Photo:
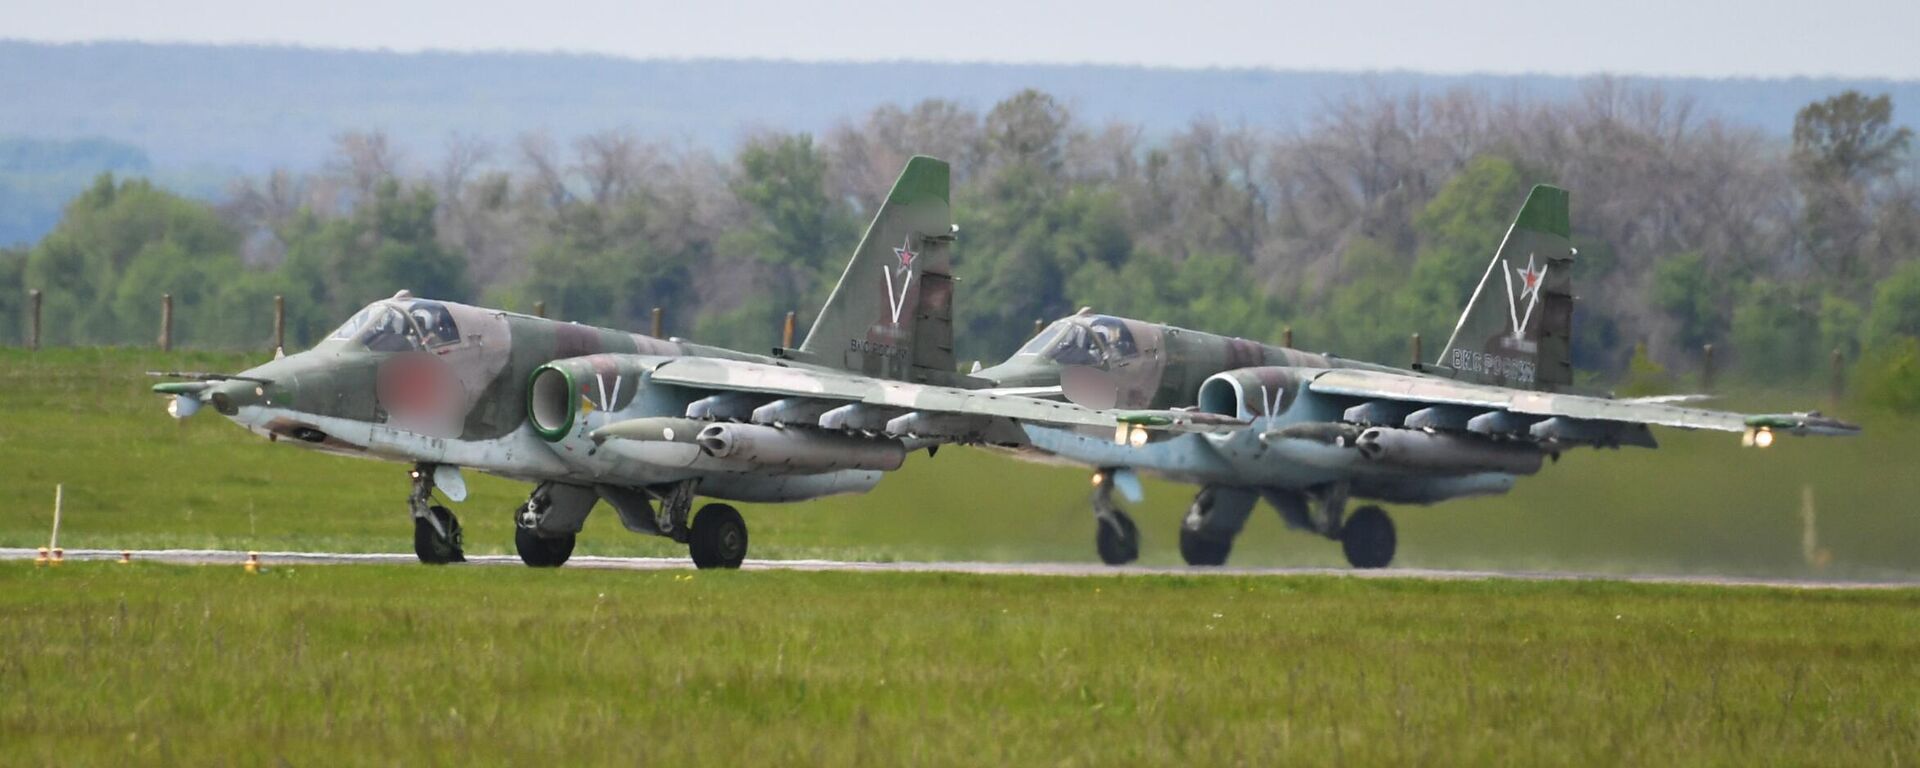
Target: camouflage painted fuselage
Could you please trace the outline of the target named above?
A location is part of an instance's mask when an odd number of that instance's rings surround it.
[[[690,456],[638,462],[598,447],[588,436],[593,429],[615,421],[657,415],[683,416],[690,402],[712,393],[678,387],[651,386],[643,372],[629,370],[636,360],[690,356],[775,362],[768,358],[717,348],[454,303],[400,298],[370,305],[367,312],[432,316],[444,312],[442,324],[454,333],[414,332],[411,338],[385,344],[348,328],[309,350],[269,362],[212,387],[205,397],[222,414],[268,439],[339,454],[413,463],[459,466],[524,481],[552,481],[584,486],[646,487],[699,477],[702,495],[746,501],[781,501],[868,490],[881,478],[878,471],[836,471],[784,475],[766,468],[703,463]],[[529,387],[537,369],[556,362],[601,375],[580,376],[582,392],[567,393],[580,411],[563,435],[542,435],[529,421]]]
[[[1055,322],[1006,362],[973,374],[1001,386],[1046,386],[1057,383],[1069,399],[1082,405],[1120,409],[1187,409],[1250,420],[1256,428],[1205,434],[1174,434],[1131,446],[1106,437],[1038,425],[1025,426],[1030,445],[1017,449],[1022,457],[1102,468],[1130,468],[1188,483],[1242,488],[1303,490],[1346,482],[1353,496],[1399,503],[1430,503],[1463,496],[1502,493],[1512,488],[1516,473],[1487,471],[1471,464],[1456,468],[1410,468],[1365,461],[1341,442],[1357,436],[1357,430],[1309,431],[1296,440],[1263,440],[1263,433],[1294,427],[1342,423],[1360,401],[1320,395],[1303,386],[1305,377],[1329,369],[1350,369],[1422,377],[1415,372],[1126,318],[1084,314]]]

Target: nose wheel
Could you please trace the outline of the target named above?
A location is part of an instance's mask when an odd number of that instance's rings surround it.
[[[427,516],[415,518],[414,544],[417,557],[423,563],[434,565],[464,562],[463,535],[458,519],[447,507],[436,504],[429,506]]]
[[[1137,527],[1132,519],[1112,498],[1114,487],[1113,473],[1104,471],[1095,474],[1095,487],[1092,500],[1096,519],[1096,549],[1103,563],[1115,566],[1131,563],[1138,559],[1140,547],[1140,535]]]

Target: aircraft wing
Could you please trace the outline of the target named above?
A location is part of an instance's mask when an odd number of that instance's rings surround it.
[[[875,378],[853,373],[706,357],[681,357],[662,361],[651,371],[652,382],[704,390],[730,391],[800,402],[823,402],[834,407],[817,417],[819,426],[958,440],[1020,441],[1018,430],[1008,432],[1009,422],[1121,430],[1134,428],[1178,428],[1175,421],[1156,412],[1102,411],[1064,402],[988,390],[972,390]]]
[[[1559,419],[1563,423],[1598,422],[1737,432],[1772,430],[1814,435],[1849,435],[1859,432],[1859,427],[1816,413],[1747,414],[1696,408],[1649,400],[1620,400],[1589,396],[1532,391],[1456,381],[1443,378],[1350,369],[1330,369],[1315,376],[1306,386],[1315,393],[1371,400],[1381,400],[1457,409],[1485,414],[1501,412],[1527,417],[1536,424],[1544,420]]]

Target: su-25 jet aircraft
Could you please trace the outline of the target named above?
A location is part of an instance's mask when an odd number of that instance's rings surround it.
[[[1140,499],[1139,470],[1202,486],[1180,528],[1180,550],[1189,565],[1221,565],[1259,498],[1266,498],[1290,526],[1339,541],[1351,566],[1376,569],[1390,564],[1398,541],[1389,515],[1371,502],[1347,514],[1349,500],[1426,505],[1458,497],[1504,493],[1560,453],[1576,447],[1657,446],[1649,426],[1741,432],[1745,445],[1767,447],[1777,433],[1839,435],[1856,433],[1856,427],[1812,413],[1748,415],[1683,407],[1684,398],[1621,399],[1573,393],[1570,344],[1573,301],[1568,194],[1559,188],[1535,186],[1506,234],[1436,362],[1405,370],[1084,311],[1047,327],[1004,363],[973,374],[1002,386],[1060,385],[1068,400],[1090,408],[1122,410],[1123,425],[1111,440],[1029,424],[1027,450],[1095,467],[1096,549],[1109,564],[1129,563],[1138,555],[1138,528],[1111,496],[1117,486],[1132,502]],[[1196,427],[1151,436],[1142,427],[1165,417],[1158,412],[1126,417],[1128,408],[1177,409],[1174,419]]]
[[[515,515],[517,552],[531,566],[558,566],[569,558],[588,512],[604,499],[630,531],[669,537],[686,544],[699,567],[738,567],[747,552],[747,527],[734,507],[715,502],[690,515],[694,496],[749,502],[794,501],[869,490],[911,450],[958,442],[1021,443],[1027,423],[1108,434],[1119,424],[1114,414],[984,388],[986,382],[958,374],[952,358],[950,246],[956,234],[949,208],[947,163],[917,156],[906,165],[800,348],[759,355],[412,296],[405,291],[367,306],[313,348],[237,374],[169,374],[187,380],[155,385],[182,419],[207,406],[268,439],[340,454],[412,463],[410,497],[418,559],[431,564],[463,560],[461,525],[434,492],[457,502],[466,496],[462,467],[537,484]]]

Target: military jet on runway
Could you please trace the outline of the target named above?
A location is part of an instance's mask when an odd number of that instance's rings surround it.
[[[558,566],[568,560],[589,510],[604,499],[629,530],[685,542],[699,567],[738,567],[747,550],[747,526],[733,506],[714,502],[691,514],[694,496],[749,502],[791,501],[869,490],[911,450],[958,442],[1018,443],[1023,423],[1112,431],[1115,415],[992,389],[957,372],[952,358],[950,244],[956,238],[949,208],[947,163],[920,156],[910,160],[867,230],[851,261],[801,346],[759,355],[412,296],[405,291],[367,306],[315,347],[236,374],[180,374],[153,389],[172,398],[169,411],[182,419],[206,406],[271,440],[334,453],[410,463],[416,554],[428,564],[463,560],[463,538],[458,520],[433,494],[464,500],[464,468],[537,484],[516,512],[516,551],[529,566]]]
[[[1384,568],[1393,558],[1398,540],[1390,517],[1370,502],[1347,514],[1349,500],[1426,505],[1458,497],[1504,493],[1564,451],[1580,447],[1657,446],[1649,426],[1740,432],[1746,445],[1767,447],[1777,434],[1847,435],[1859,428],[1813,413],[1747,415],[1686,407],[1669,399],[1622,399],[1574,393],[1570,345],[1573,301],[1568,196],[1562,189],[1540,185],[1532,191],[1493,257],[1437,361],[1405,370],[1085,311],[1048,326],[1003,364],[973,374],[1001,386],[1060,385],[1067,400],[1096,409],[1175,409],[1173,419],[1194,428],[1151,434],[1142,430],[1169,411],[1142,413],[1110,439],[1028,424],[1028,450],[1094,467],[1097,551],[1110,565],[1130,562],[1138,555],[1138,528],[1111,496],[1117,486],[1131,501],[1139,501],[1138,470],[1202,486],[1180,528],[1180,551],[1190,565],[1221,565],[1258,500],[1265,498],[1290,525],[1340,542],[1351,566]]]

